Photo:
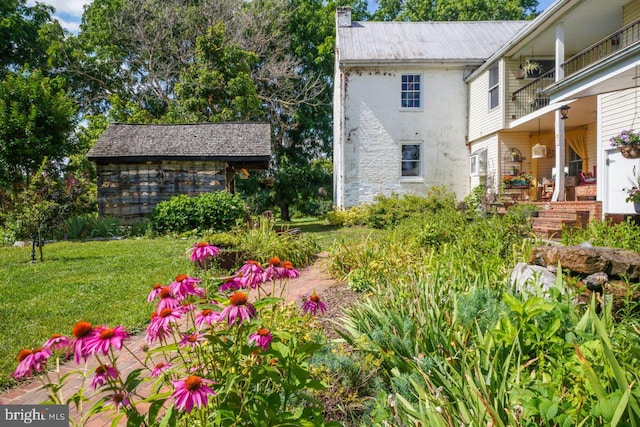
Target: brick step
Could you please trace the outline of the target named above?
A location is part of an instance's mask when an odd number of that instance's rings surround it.
[[[551,218],[549,219],[543,218],[537,217],[539,218],[533,218],[533,222],[532,224],[533,228],[539,227],[554,228],[561,229],[563,225],[569,227],[578,226],[578,221],[576,220]]]
[[[576,219],[585,215],[588,215],[588,211],[559,210],[542,210],[538,211],[538,217],[553,218],[572,219]]]

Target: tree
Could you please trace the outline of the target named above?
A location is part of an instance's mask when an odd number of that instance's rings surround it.
[[[532,19],[537,15],[538,0],[437,0],[433,1],[427,0],[379,0],[377,9],[372,15],[372,19],[387,21],[467,21]]]
[[[22,69],[17,72],[7,72],[4,80],[0,81],[0,187],[11,189],[15,195],[20,185],[39,168],[45,158],[53,160],[61,160],[65,157],[78,151],[79,148],[74,139],[70,138],[75,122],[76,109],[71,98],[67,95],[64,78],[56,77],[44,77],[41,71]]]

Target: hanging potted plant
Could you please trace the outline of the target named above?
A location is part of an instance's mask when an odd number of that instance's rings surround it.
[[[640,134],[632,129],[628,130],[624,130],[619,133],[611,138],[610,141],[612,147],[617,147],[625,158],[640,158]]]

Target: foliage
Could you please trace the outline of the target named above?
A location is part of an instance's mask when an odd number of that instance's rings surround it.
[[[629,180],[631,187],[623,189],[627,192],[626,202],[640,203],[640,174],[632,178],[629,178]]]
[[[331,211],[327,213],[327,221],[332,225],[343,227],[364,226],[368,221],[368,209],[366,205],[358,205],[347,209]]]
[[[310,391],[324,390],[325,385],[312,375],[309,358],[324,345],[321,334],[308,334],[311,317],[292,305],[284,305],[281,298],[269,297],[248,300],[248,295],[240,291],[223,292],[216,288],[225,281],[213,279],[205,281],[184,275],[180,275],[163,289],[171,290],[171,299],[184,302],[183,306],[167,306],[167,300],[154,287],[148,300],[156,305],[156,312],[147,328],[146,337],[151,348],[143,356],[141,349],[127,348],[128,332],[121,327],[95,326],[82,320],[74,326],[73,341],[63,346],[58,356],[73,350],[75,363],[94,357],[104,372],[112,368],[110,375],[96,369],[91,380],[92,387],[99,390],[100,400],[81,416],[84,423],[100,412],[111,412],[115,418],[114,423],[122,419],[131,425],[154,425],[158,423],[170,425],[294,425],[322,426],[336,424],[324,422],[320,403],[309,396]],[[70,375],[58,373],[53,381],[49,375],[41,379],[52,403],[69,404],[85,400],[85,383],[66,399],[59,391]],[[125,375],[118,365],[119,353],[123,348],[136,356],[143,366]],[[286,278],[274,278],[274,287],[286,292]],[[191,280],[193,290],[178,291],[180,283]],[[89,340],[99,340],[107,347],[98,349],[89,344]],[[29,369],[39,371],[44,367],[46,357]],[[167,310],[174,319],[165,324],[161,321]],[[88,376],[85,368],[75,371],[86,381]],[[151,384],[150,395],[142,397],[145,384]],[[149,409],[141,410],[138,405],[149,404]],[[86,335],[78,335],[79,328],[84,328]],[[238,273],[237,278],[248,277]],[[87,344],[78,344],[83,338]]]
[[[181,233],[196,230],[202,230],[227,231],[234,227],[237,223],[245,217],[245,206],[241,196],[233,195],[225,191],[220,191],[192,197],[185,195],[174,196],[169,200],[158,203],[149,218],[152,229],[159,234],[168,232]]]
[[[493,0],[489,2],[482,0],[471,0],[463,2],[452,0],[442,0],[427,2],[416,0],[380,0],[378,9],[372,14],[372,19],[388,21],[465,21],[533,19],[536,15],[538,0]]]
[[[619,133],[610,138],[609,142],[612,147],[622,147],[632,145],[636,145],[640,143],[640,134],[632,129],[628,130],[623,130]]]
[[[26,181],[40,166],[46,157],[53,161],[60,161],[66,156],[76,153],[80,148],[70,136],[74,126],[76,109],[71,98],[67,95],[64,78],[56,77],[48,77],[38,70],[21,69],[16,72],[7,72],[0,84],[0,188],[17,192],[20,185]]]
[[[599,246],[619,248],[640,252],[640,226],[629,220],[619,223],[614,224],[611,220],[602,221],[598,220],[591,220],[585,228],[575,228],[564,230],[562,234],[561,241],[564,245],[577,245],[587,241],[594,246]]]

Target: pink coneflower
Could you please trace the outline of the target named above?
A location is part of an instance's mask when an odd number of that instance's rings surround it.
[[[185,274],[179,274],[175,279],[169,286],[169,287],[175,296],[178,300],[182,300],[191,295],[195,295],[200,297],[204,297],[205,291],[203,288],[194,286],[201,281],[200,279],[191,277]]]
[[[260,264],[256,261],[252,260],[248,260],[236,273],[236,276],[239,277],[244,287],[256,288],[260,283],[264,282],[264,270]]]
[[[184,310],[181,306],[174,309],[166,308],[158,312],[154,312],[149,325],[146,330],[146,341],[150,344],[171,334],[171,328],[170,324],[180,319]]]
[[[237,276],[233,276],[235,277],[227,278],[225,281],[220,287],[219,290],[222,292],[233,291],[246,287],[242,280],[241,281],[242,278]]]
[[[67,337],[63,336],[59,334],[54,334],[44,343],[43,347],[54,351],[66,349],[69,347],[71,340]]]
[[[290,261],[286,261],[282,263],[281,271],[280,274],[281,274],[280,278],[296,278],[300,276],[299,272],[294,268],[292,263]]]
[[[159,283],[157,283],[152,286],[152,290],[150,292],[148,296],[148,302],[152,302],[154,299],[159,297],[160,292],[163,287],[163,285]]]
[[[33,371],[38,372],[42,371],[46,364],[47,359],[53,354],[48,348],[38,348],[33,350],[23,349],[18,355],[17,359],[19,363],[15,371],[10,375],[16,379],[32,376]]]
[[[161,362],[156,365],[150,374],[151,377],[155,378],[161,376],[164,372],[168,370],[172,367],[172,363],[167,363]]]
[[[269,330],[265,328],[259,328],[258,331],[250,335],[248,342],[249,344],[254,343],[265,351],[267,350],[271,343],[273,338]]]
[[[219,320],[221,321],[227,319],[228,324],[231,325],[236,323],[241,324],[245,321],[248,321],[256,315],[256,309],[248,302],[248,298],[246,294],[240,291],[238,291],[231,295],[229,305],[220,314]]]
[[[324,303],[316,293],[314,288],[312,295],[304,300],[302,307],[303,312],[308,313],[315,315],[320,311],[323,315],[328,308],[326,303]]]
[[[129,394],[124,391],[120,391],[115,393],[109,397],[108,402],[112,403],[116,408],[117,412],[119,413],[119,411],[122,406],[126,406],[130,404],[129,398]]]
[[[268,265],[263,274],[263,278],[265,282],[277,279],[279,278],[279,269],[281,269],[281,260],[277,257],[273,257],[269,259]]]
[[[210,260],[218,255],[220,248],[209,244],[206,242],[200,242],[193,245],[193,247],[187,250],[187,253],[191,252],[190,260],[195,263],[202,268],[206,269]]]
[[[117,370],[112,366],[99,365],[95,370],[94,376],[91,381],[91,387],[95,390],[105,384],[108,380],[110,378],[114,379],[117,378]]]
[[[199,408],[207,405],[210,394],[211,395],[215,396],[216,393],[209,387],[205,384],[212,384],[215,382],[193,375],[191,375],[184,380],[172,381],[175,388],[172,396],[175,400],[175,406],[180,410],[185,410],[188,414],[195,406]]]
[[[155,309],[159,312],[165,308],[173,309],[181,305],[180,301],[184,298],[179,299],[175,297],[175,293],[168,287],[162,287],[158,293],[159,301]]]
[[[220,312],[209,309],[204,309],[196,315],[195,320],[196,327],[201,328],[205,324],[209,326],[213,323],[218,321],[220,317]]]
[[[186,333],[182,335],[182,339],[180,342],[179,346],[182,347],[189,346],[189,347],[193,348],[198,345],[199,345],[200,342],[205,340],[205,339],[203,334],[191,333]]]
[[[76,364],[80,364],[80,360],[82,357],[86,361],[90,354],[87,348],[87,344],[93,336],[95,334],[93,326],[89,322],[83,321],[75,323],[72,332],[73,339],[69,351],[73,348],[74,356],[74,360]]]
[[[102,354],[107,355],[111,346],[115,347],[118,351],[122,348],[124,340],[129,338],[129,335],[123,326],[117,326],[114,328],[109,328],[102,326],[94,328],[94,334],[86,341],[86,348],[89,353],[94,354],[102,353]]]

